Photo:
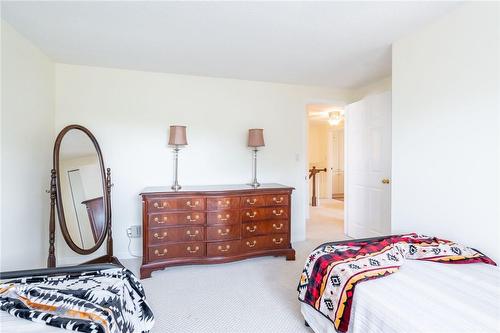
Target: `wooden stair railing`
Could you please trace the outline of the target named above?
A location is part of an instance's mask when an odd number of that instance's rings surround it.
[[[313,186],[312,184],[313,190],[311,204],[313,206],[317,206],[316,187],[316,174],[320,173],[321,172],[325,172],[328,170],[325,168],[321,169],[317,169],[316,166],[314,166],[310,169],[309,170],[309,180],[312,176]]]

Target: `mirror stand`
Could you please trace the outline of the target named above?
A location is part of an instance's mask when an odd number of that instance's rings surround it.
[[[56,225],[56,212],[59,223],[59,228],[64,239],[69,248],[74,252],[81,255],[91,255],[100,249],[105,241],[106,254],[81,264],[112,263],[123,266],[113,254],[113,249],[111,209],[111,168],[105,168],[101,151],[96,138],[88,129],[80,125],[69,125],[61,130],[55,141],[53,155],[53,165],[50,178],[50,201],[49,236],[49,252],[47,262],[47,267],[56,267],[55,243]],[[61,253],[65,256],[65,249]]]
[[[54,168],[51,171],[50,192],[50,206],[49,229],[49,254],[47,262],[47,267],[56,267],[55,248],[55,209],[56,195],[57,197],[56,190],[56,172]]]

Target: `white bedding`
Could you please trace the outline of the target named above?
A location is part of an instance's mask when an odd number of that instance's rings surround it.
[[[348,333],[399,333],[406,332],[459,333],[500,332],[500,269],[494,266],[480,263],[470,264],[449,264],[407,260],[398,272],[389,276],[360,283],[355,289]],[[331,322],[311,307],[302,303],[301,310],[305,319],[316,333],[331,333],[336,332]]]
[[[51,326],[34,322],[27,320],[21,319],[11,315],[4,311],[0,311],[0,332],[3,333],[64,333],[65,330]]]

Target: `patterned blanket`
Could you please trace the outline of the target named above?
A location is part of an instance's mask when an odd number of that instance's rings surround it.
[[[54,276],[36,276],[0,281],[0,309],[17,317],[77,332],[107,333],[124,332],[148,332],[154,324],[153,314],[146,302],[143,287],[131,272],[123,268],[110,268],[99,270],[80,272]]]
[[[323,244],[314,250],[307,259],[298,285],[299,300],[311,306],[332,321],[337,331],[347,332],[349,324],[351,307],[356,284],[363,281],[383,277],[396,272],[407,259],[431,261],[445,263],[468,263],[481,262],[496,265],[493,261],[476,250],[445,240],[412,234],[392,236],[374,241],[349,241]]]

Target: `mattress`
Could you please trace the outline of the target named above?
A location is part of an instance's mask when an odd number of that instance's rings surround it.
[[[348,332],[353,333],[373,333],[430,332],[443,333],[500,332],[500,268],[482,263],[468,264],[448,264],[409,260],[394,274],[378,279],[362,282],[356,286]],[[332,333],[336,332],[331,321],[308,305],[301,303],[301,311],[306,321],[316,333]]]

